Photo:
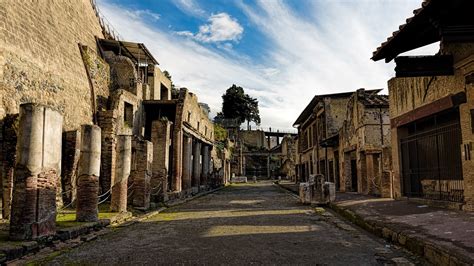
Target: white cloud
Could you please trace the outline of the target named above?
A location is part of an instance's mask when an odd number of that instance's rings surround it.
[[[175,5],[177,7],[182,11],[190,15],[197,17],[201,17],[201,18],[206,16],[206,12],[193,0],[174,0],[173,2]]]
[[[198,32],[195,34],[189,31],[179,31],[175,33],[178,35],[188,37],[201,42],[206,43],[220,43],[230,41],[236,41],[240,40],[244,30],[237,20],[233,18],[227,13],[220,13],[212,15],[208,18],[208,24],[201,25]],[[228,43],[222,44],[218,47],[223,49],[228,50],[232,48],[232,44]]]
[[[145,9],[143,10],[127,10],[126,12],[131,18],[138,19],[151,18],[149,19],[155,20],[155,21],[160,19],[160,15],[151,11],[152,10]]]
[[[310,14],[314,14],[313,18],[303,18],[297,14],[282,1],[262,1],[257,2],[257,7],[251,7],[244,4],[240,6],[253,24],[266,36],[268,49],[265,62],[257,62],[239,55],[223,42],[219,46],[217,51],[206,47],[192,40],[200,34],[187,31],[175,32],[153,28],[146,24],[145,20],[136,19],[124,8],[101,2],[102,11],[126,40],[142,42],[151,50],[161,64],[161,68],[170,71],[176,84],[188,88],[197,94],[200,101],[208,103],[214,115],[221,107],[221,94],[234,83],[245,88],[247,93],[259,100],[263,127],[290,128],[296,118],[315,94],[331,93],[354,90],[361,87],[370,88],[385,88],[387,80],[393,76],[394,63],[374,62],[370,60],[373,51],[377,47],[412,14],[412,10],[419,7],[420,0],[403,0],[317,1],[308,1],[309,5],[305,9]],[[200,35],[208,41],[235,37],[237,41],[242,33],[234,26],[233,34],[219,30],[211,30],[213,22],[211,19]],[[432,53],[437,48],[423,48],[424,53]],[[230,16],[219,26],[228,25]],[[176,2],[196,3],[189,0]],[[177,35],[185,36],[193,38],[183,38]]]
[[[199,27],[199,32],[195,35],[196,39],[205,42],[211,42],[234,41],[238,41],[241,37],[244,30],[242,26],[238,22],[238,21],[226,13],[219,13],[211,16],[208,20],[209,24],[203,25]]]

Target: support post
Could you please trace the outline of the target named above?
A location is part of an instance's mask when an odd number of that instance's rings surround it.
[[[159,198],[158,195],[166,193],[168,189],[169,160],[170,153],[171,137],[171,127],[172,123],[168,121],[161,120],[157,120],[152,122],[151,140],[153,144],[153,152],[152,175],[150,183],[151,187],[151,194],[158,196],[155,198]]]
[[[203,185],[208,185],[209,169],[210,160],[209,151],[209,147],[208,145],[203,143],[202,146],[202,164],[201,183]]]
[[[128,178],[130,174],[131,162],[131,135],[119,135],[117,139],[117,158],[115,174],[111,190],[112,195],[110,209],[113,212],[127,212],[127,192]]]
[[[133,178],[133,182],[131,186],[133,186],[133,190],[132,201],[133,207],[144,210],[148,210],[150,206],[151,188],[150,182],[152,174],[153,152],[153,145],[150,141],[142,140],[138,140],[133,142],[136,150],[135,168],[132,172]]]
[[[76,220],[80,222],[92,222],[98,220],[98,205],[99,183],[100,168],[101,146],[101,131],[100,127],[91,125],[83,125],[81,128],[81,144],[79,161],[77,183],[77,193],[76,216]]]
[[[182,176],[183,182],[182,181],[183,189],[184,190],[186,190],[191,188],[192,182],[192,170],[193,164],[191,159],[192,155],[192,137],[185,135],[184,134],[183,141],[183,162],[182,160],[183,168]]]
[[[59,113],[47,107],[34,104],[21,104],[20,109],[17,150],[17,159],[14,174],[14,189],[10,225],[10,238],[16,240],[33,239],[44,236],[56,234],[56,196],[57,182],[60,176],[62,135],[62,126],[63,118]]]
[[[193,144],[193,165],[192,182],[192,186],[195,187],[199,187],[200,185],[200,174],[201,168],[200,164],[201,150],[201,143],[197,140],[195,140]]]

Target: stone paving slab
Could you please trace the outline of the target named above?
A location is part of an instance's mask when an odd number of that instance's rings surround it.
[[[413,265],[419,263],[418,258],[354,226],[325,209],[317,209],[301,204],[292,196],[268,182],[259,182],[250,184],[235,184],[225,189],[198,199],[173,207],[125,228],[119,228],[92,241],[42,260],[36,260],[32,263],[55,265],[74,264],[87,265],[91,264],[112,265],[244,265],[386,265]]]

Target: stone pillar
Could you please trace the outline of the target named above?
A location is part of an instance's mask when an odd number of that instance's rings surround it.
[[[61,157],[62,126],[63,118],[59,113],[47,107],[34,104],[21,104],[20,109],[17,150],[17,157],[14,174],[14,187],[10,226],[10,238],[16,240],[31,239],[56,234],[56,193],[57,181],[60,175]]]
[[[366,194],[374,195],[375,194],[377,189],[376,186],[375,179],[376,175],[374,161],[374,154],[372,153],[366,153],[366,171],[367,173],[365,177],[364,177],[367,181],[367,190]]]
[[[0,154],[0,165],[1,169],[0,173],[2,193],[2,208],[3,210],[2,215],[3,219],[9,219],[10,215],[13,187],[14,170],[16,157],[17,133],[15,129],[15,125],[18,120],[18,113],[13,115],[7,115],[1,123],[3,124],[0,129],[1,130],[0,139],[0,147],[2,151]]]
[[[182,163],[183,167],[182,176],[182,184],[183,190],[186,190],[191,188],[192,182],[192,169],[193,165],[192,160],[192,137],[185,135],[183,138],[183,158]]]
[[[201,144],[199,141],[195,140],[193,144],[193,162],[192,181],[192,186],[195,187],[199,187],[200,185],[200,180],[201,164],[200,160],[201,152]]]
[[[76,199],[77,172],[80,154],[81,136],[81,130],[74,130],[74,131],[63,132],[62,160],[61,173],[62,171],[62,187],[63,191],[62,198],[65,205],[69,204]]]
[[[269,175],[271,175],[270,170],[270,155],[267,155],[267,176],[268,178],[272,177]]]
[[[76,219],[78,222],[92,222],[98,220],[98,205],[99,183],[101,148],[101,131],[100,127],[92,125],[83,125],[81,128],[81,145],[79,162],[78,166],[77,185]]]
[[[107,192],[111,189],[112,179],[115,174],[116,152],[116,132],[117,118],[118,116],[116,112],[112,110],[107,111],[98,111],[98,123],[101,129],[101,150],[101,165],[99,181],[100,185],[101,194],[105,194]]]
[[[180,192],[182,189],[182,165],[183,137],[183,131],[175,128],[173,132],[173,167],[171,183],[171,190],[174,192]]]
[[[151,182],[152,194],[162,194],[166,192],[168,188],[169,160],[169,152],[171,141],[170,135],[171,131],[171,127],[172,123],[168,121],[161,120],[157,120],[152,122],[151,136],[151,140],[153,144],[153,154],[152,175]]]
[[[143,140],[138,140],[134,142],[136,151],[135,158],[135,168],[132,172],[133,184],[133,197],[132,201],[133,207],[140,209],[146,210],[150,208],[150,203],[151,189],[150,182],[152,175],[153,153],[153,146],[152,142]]]
[[[130,174],[131,162],[131,135],[119,135],[117,139],[117,145],[116,149],[117,153],[117,158],[115,171],[115,175],[113,181],[111,190],[112,196],[111,200],[110,209],[113,212],[127,212],[127,199],[128,179]]]
[[[202,146],[202,164],[201,183],[203,185],[208,185],[209,170],[210,158],[209,147],[208,145],[203,143]]]

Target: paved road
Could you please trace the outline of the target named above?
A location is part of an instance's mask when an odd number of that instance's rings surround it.
[[[267,181],[255,184],[235,185],[177,207],[172,208],[143,222],[128,227],[116,229],[112,232],[55,257],[49,264],[210,264],[314,264],[349,265],[379,265],[394,262],[407,262],[407,254],[390,246],[386,243],[363,232],[342,221],[327,211],[302,205],[291,195]]]

